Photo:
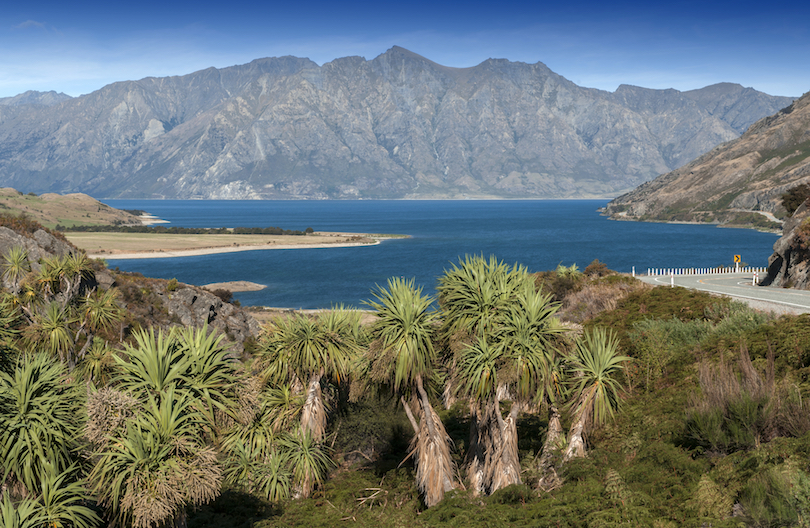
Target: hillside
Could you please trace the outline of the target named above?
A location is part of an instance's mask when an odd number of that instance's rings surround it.
[[[717,147],[684,166],[643,185],[609,203],[605,212],[614,218],[653,221],[677,221],[714,222],[719,224],[773,226],[765,213],[783,218],[786,212],[781,202],[781,194],[810,180],[810,92],[784,109],[755,123],[739,138]]]
[[[734,84],[720,84],[693,91],[655,90],[623,85],[613,93],[577,86],[540,63],[528,64],[493,58],[471,68],[449,68],[396,46],[376,58],[344,57],[320,66],[307,59],[292,57],[258,59],[248,64],[219,69],[211,68],[182,76],[122,81],[77,98],[30,94],[0,103],[0,168],[5,184],[30,192],[87,193],[100,198],[192,198],[215,199],[332,198],[460,198],[464,197],[573,198],[611,197],[680,166],[725,141],[738,137],[751,123],[791,103],[791,98],[776,97]]]
[[[12,188],[0,188],[0,213],[16,215],[23,214],[49,228],[53,229],[58,225],[69,227],[80,225],[142,225],[141,220],[133,214],[113,208],[85,194],[77,193],[63,195],[48,193],[38,196],[32,193],[24,194]]]

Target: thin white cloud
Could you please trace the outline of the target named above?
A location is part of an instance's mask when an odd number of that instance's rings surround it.
[[[15,26],[14,25],[14,29],[29,29],[33,28],[38,29],[47,29],[46,24],[33,20],[27,20]]]

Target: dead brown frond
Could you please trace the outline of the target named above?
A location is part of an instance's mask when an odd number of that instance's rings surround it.
[[[225,428],[233,427],[234,421],[244,425],[249,424],[254,420],[256,415],[259,411],[261,403],[261,392],[264,384],[258,376],[244,376],[241,383],[236,387],[236,401],[237,405],[233,414],[233,418],[228,418],[221,422]]]
[[[122,393],[110,388],[103,388],[89,396],[87,404],[88,418],[85,433],[88,440],[95,445],[100,445],[105,442],[108,436],[122,436],[125,432],[127,423],[132,419],[139,404],[135,398],[128,394]]]
[[[162,465],[156,468],[145,467],[142,471],[134,472],[127,482],[125,492],[121,502],[121,510],[131,512],[132,518],[131,524],[135,528],[151,528],[165,525],[168,520],[181,518],[184,514],[186,505],[199,506],[218,497],[222,479],[221,471],[216,459],[216,452],[210,447],[191,450],[188,446],[178,445],[179,456],[174,459],[174,464]]]

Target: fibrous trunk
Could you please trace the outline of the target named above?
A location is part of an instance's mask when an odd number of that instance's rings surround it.
[[[326,412],[323,399],[320,382],[320,375],[315,375],[310,378],[307,389],[307,396],[302,410],[301,419],[301,426],[304,433],[309,432],[312,438],[317,442],[323,441],[326,423]]]
[[[485,470],[486,486],[489,494],[509,485],[521,483],[519,457],[518,453],[516,421],[519,410],[519,404],[514,402],[509,414],[505,420],[502,416],[498,399],[488,405],[489,439],[486,449],[486,466]]]
[[[573,458],[582,458],[586,456],[585,443],[583,433],[585,427],[586,413],[583,412],[579,414],[577,419],[572,425],[569,434],[568,446],[563,457],[563,463],[564,463]]]
[[[455,470],[450,451],[450,439],[439,417],[430,404],[426,393],[422,385],[421,379],[417,379],[417,387],[419,392],[420,414],[419,430],[412,445],[416,456],[416,476],[418,488],[424,495],[425,504],[430,507],[441,501],[445,493],[455,488]]]
[[[555,461],[555,452],[560,443],[563,433],[562,427],[560,421],[560,413],[556,406],[551,405],[548,429],[539,464],[540,477],[537,487],[546,491],[549,491],[560,486],[562,482],[557,473]]]
[[[485,471],[485,455],[484,450],[486,430],[485,432],[486,425],[481,417],[483,416],[477,405],[473,404],[471,408],[469,440],[469,447],[467,451],[465,462],[467,475],[473,494],[477,496],[486,492]]]

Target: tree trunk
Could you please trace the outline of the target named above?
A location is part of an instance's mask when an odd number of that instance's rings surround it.
[[[469,442],[469,447],[467,451],[465,463],[467,475],[474,495],[477,496],[486,492],[485,471],[485,464],[484,441],[483,436],[485,433],[482,426],[483,415],[477,405],[471,403],[470,419]]]
[[[521,406],[517,402],[513,402],[508,416],[504,420],[501,414],[499,401],[496,397],[491,409],[493,414],[492,425],[497,427],[497,431],[493,431],[491,448],[493,452],[487,458],[490,465],[486,473],[489,477],[488,487],[490,495],[499,489],[510,485],[521,483],[519,458],[517,444],[516,420]]]
[[[417,376],[416,383],[420,397],[421,419],[419,433],[415,439],[416,463],[417,468],[416,477],[418,486],[424,495],[425,503],[429,508],[441,501],[445,493],[454,489],[455,470],[450,452],[450,439],[446,432],[442,423],[430,404],[427,394],[423,386],[421,378]]]
[[[572,425],[569,434],[568,446],[564,455],[562,462],[564,463],[573,458],[582,458],[586,456],[586,451],[583,433],[585,427],[586,413],[581,411],[576,421]]]
[[[550,409],[550,415],[547,433],[539,463],[540,478],[537,487],[546,491],[550,491],[560,486],[562,482],[556,471],[555,454],[563,434],[563,432],[560,421],[560,413],[556,406],[552,405]]]
[[[419,425],[416,420],[414,416],[410,406],[405,400],[403,396],[400,396],[400,400],[402,404],[408,418],[414,430],[414,435],[419,435]]]
[[[308,383],[306,400],[302,410],[301,419],[301,427],[303,432],[309,432],[315,442],[322,442],[325,434],[326,418],[326,413],[323,401],[320,382],[321,374],[312,375]]]

